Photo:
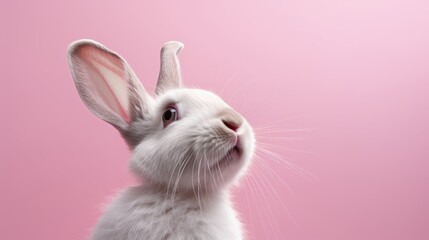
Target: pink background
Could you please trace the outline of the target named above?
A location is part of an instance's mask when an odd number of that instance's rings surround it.
[[[429,2],[422,0],[344,0],[194,1],[91,1],[15,1],[0,2],[1,55],[0,60],[0,133],[0,240],[26,239],[63,240],[85,239],[99,216],[102,203],[118,190],[135,182],[127,170],[128,149],[115,130],[92,115],[81,102],[74,87],[66,60],[66,48],[71,41],[82,38],[94,38],[122,54],[130,63],[148,90],[153,91],[159,68],[159,49],[166,40],[180,40],[186,44],[180,56],[186,84],[216,91],[246,116],[255,128],[274,126],[258,135],[265,147],[309,172],[297,171],[260,151],[249,176],[234,193],[236,203],[251,239],[414,239],[429,239]]]

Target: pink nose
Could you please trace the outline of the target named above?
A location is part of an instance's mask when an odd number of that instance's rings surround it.
[[[235,132],[238,130],[243,123],[243,119],[241,115],[236,112],[233,109],[229,108],[225,108],[227,109],[223,109],[219,114],[220,114],[220,118],[225,126]]]
[[[222,121],[226,127],[227,127],[235,132],[239,127],[240,127],[241,123],[234,122],[232,121],[222,120]]]

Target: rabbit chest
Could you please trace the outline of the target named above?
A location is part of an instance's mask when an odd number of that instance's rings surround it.
[[[218,193],[213,197],[208,198],[191,196],[180,193],[174,195],[140,186],[141,187],[131,187],[121,193],[109,206],[99,221],[93,233],[92,240],[151,240],[176,239],[191,240],[195,239],[220,240],[238,240],[243,239],[242,234],[241,225],[232,207],[227,193],[224,192]]]

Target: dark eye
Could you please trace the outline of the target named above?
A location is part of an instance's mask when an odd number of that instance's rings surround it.
[[[175,108],[171,107],[164,111],[164,112],[162,116],[162,120],[163,120],[164,127],[168,126],[169,124],[177,120],[177,110]]]

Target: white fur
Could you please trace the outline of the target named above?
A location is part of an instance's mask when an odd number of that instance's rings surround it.
[[[232,240],[243,239],[242,227],[232,207],[228,191],[230,185],[237,182],[247,169],[253,153],[255,141],[252,129],[246,120],[216,95],[204,90],[182,88],[179,65],[176,55],[183,46],[176,42],[170,42],[165,45],[161,54],[162,64],[155,98],[151,97],[143,88],[127,63],[118,55],[100,44],[93,41],[84,40],[73,43],[69,49],[69,64],[79,93],[82,99],[92,112],[118,129],[127,141],[133,152],[130,162],[130,170],[143,179],[141,186],[131,187],[120,193],[107,208],[93,232],[92,240],[122,240],[195,239]],[[168,125],[163,124],[162,115],[168,106],[174,106],[180,118]],[[122,90],[118,91],[111,90],[112,86]],[[128,100],[128,105],[124,103],[124,98]],[[238,128],[231,127],[230,123]]]
[[[92,239],[97,240],[138,239],[154,240],[165,239],[183,239],[238,240],[243,238],[241,226],[231,205],[228,195],[225,191],[220,191],[209,198],[201,198],[201,204],[193,194],[187,195],[180,192],[176,194],[174,200],[163,191],[157,189],[153,189],[149,186],[130,187],[119,195],[106,210],[96,227]]]

